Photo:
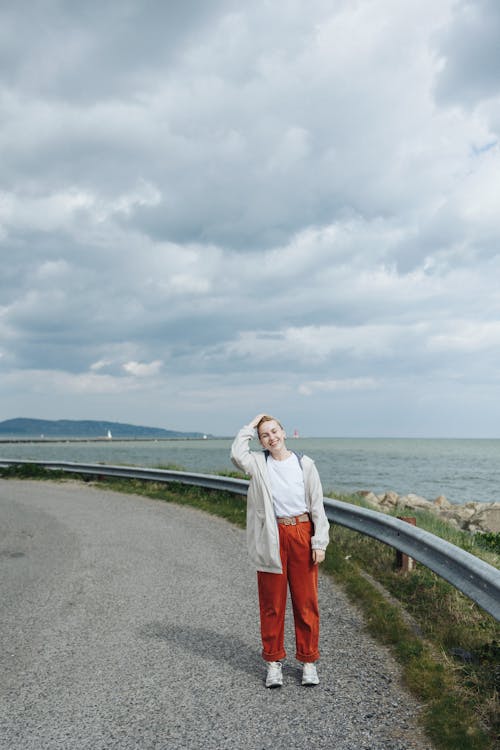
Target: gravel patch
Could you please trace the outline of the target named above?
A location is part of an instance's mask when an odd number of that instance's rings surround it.
[[[0,674],[0,748],[4,750],[194,749],[291,750],[322,745],[340,750],[433,750],[417,724],[419,705],[402,687],[399,668],[387,650],[366,634],[361,615],[328,576],[320,574],[321,641],[320,686],[303,689],[294,653],[292,618],[288,612],[286,645],[290,651],[284,666],[284,688],[266,691],[263,681],[265,670],[260,654],[256,576],[247,559],[244,532],[219,518],[191,509],[69,482],[64,483],[0,480]]]

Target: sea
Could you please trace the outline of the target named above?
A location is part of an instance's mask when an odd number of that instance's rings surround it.
[[[288,439],[288,448],[313,457],[319,471],[325,493],[347,494],[361,490],[371,490],[377,494],[392,490],[401,495],[413,493],[431,500],[442,494],[452,503],[463,504],[471,501],[482,502],[497,502],[500,485],[500,439],[453,439],[299,438]],[[213,473],[234,469],[229,457],[232,438],[209,438],[207,439],[129,440],[107,439],[92,441],[68,441],[0,442],[0,458],[11,460],[47,460],[128,465],[147,467],[173,467],[201,473]],[[252,449],[260,450],[256,442]]]

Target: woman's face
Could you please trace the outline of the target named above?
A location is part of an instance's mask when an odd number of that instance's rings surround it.
[[[261,424],[259,428],[259,436],[260,442],[263,448],[273,453],[279,452],[284,447],[286,435],[282,427],[274,420],[270,420]]]

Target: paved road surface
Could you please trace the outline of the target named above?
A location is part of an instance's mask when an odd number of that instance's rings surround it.
[[[288,657],[284,671],[285,687],[272,691],[264,689],[259,640],[255,574],[247,560],[243,532],[223,520],[189,509],[70,482],[62,483],[0,480],[0,746],[1,750],[207,749],[287,750],[328,747],[337,750],[427,750],[431,747],[416,727],[417,704],[401,688],[398,669],[384,648],[376,645],[364,631],[361,617],[327,576],[320,576],[322,635],[321,684],[316,688],[301,688],[299,670],[294,659],[291,627],[287,625]]]

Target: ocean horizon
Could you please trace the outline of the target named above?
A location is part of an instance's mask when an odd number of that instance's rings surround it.
[[[301,453],[306,453],[315,460],[326,493],[348,494],[362,490],[370,490],[378,494],[391,490],[401,495],[414,493],[431,500],[443,494],[453,503],[490,502],[497,500],[500,477],[500,439],[482,438],[297,438],[288,439],[288,447]],[[54,460],[90,463],[120,464],[153,467],[175,465],[189,471],[212,473],[234,469],[229,457],[232,437],[149,439],[56,440],[52,439],[32,441],[3,437],[0,441],[0,458],[7,460]],[[259,450],[259,444],[254,440],[251,445],[253,450]]]

